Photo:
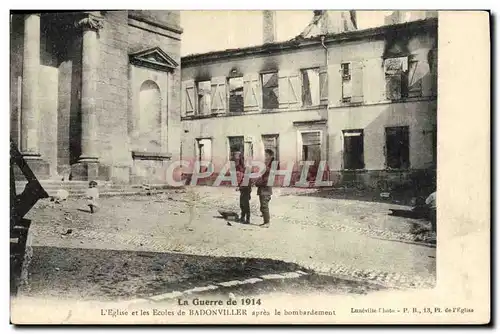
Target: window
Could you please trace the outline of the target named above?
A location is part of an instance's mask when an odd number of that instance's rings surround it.
[[[302,161],[312,161],[313,165],[308,167],[306,181],[313,181],[315,178],[319,164],[321,160],[321,131],[315,131],[313,132],[304,132],[301,134],[302,138]],[[302,168],[306,168],[305,164]],[[303,171],[301,169],[301,174]]]
[[[364,169],[364,141],[363,130],[343,130],[344,144],[344,150],[343,155],[344,165],[344,169],[349,170]]]
[[[278,95],[279,97],[278,84],[278,75],[277,71],[272,73],[265,73],[261,75],[262,83],[262,89],[263,109],[274,109],[279,108],[279,102]]]
[[[343,63],[341,64],[342,86],[342,102],[351,102],[352,92],[351,72],[351,68],[350,63]]]
[[[235,151],[236,152],[241,152],[242,156],[244,156],[244,137],[242,136],[235,136],[233,137],[228,137],[229,145],[229,154],[230,160],[233,156]]]
[[[203,82],[198,82],[198,110],[201,115],[205,115],[210,114],[211,106],[211,82],[209,81],[201,81]]]
[[[389,100],[398,100],[404,98],[422,96],[422,78],[426,74],[423,66],[419,66],[419,63],[414,56],[391,58],[385,60],[384,64],[386,81],[386,93]]]
[[[197,160],[201,162],[202,161],[211,162],[212,160],[212,140],[210,139],[197,139],[196,142],[196,146]],[[206,172],[207,168],[208,167],[202,166],[200,166],[200,171],[198,172]]]
[[[342,79],[345,80],[350,80],[350,75],[351,77],[350,70],[350,64],[348,63],[343,63],[342,65],[341,63]]]
[[[262,139],[264,146],[264,150],[269,149],[270,149],[274,152],[274,156],[276,161],[279,161],[279,148],[278,143],[279,135],[275,134],[271,135],[262,135]]]
[[[405,169],[409,168],[409,129],[406,125],[405,127],[386,127],[386,164],[388,168],[399,169]]]
[[[309,69],[301,70],[302,78],[302,104],[305,106],[315,106],[320,104],[320,69],[318,68]]]
[[[319,163],[321,159],[321,131],[315,131],[313,132],[305,132],[301,133],[302,139],[302,161],[314,161],[315,163]]]
[[[229,108],[230,112],[242,112],[244,107],[243,94],[243,77],[237,77],[228,79],[229,87]]]

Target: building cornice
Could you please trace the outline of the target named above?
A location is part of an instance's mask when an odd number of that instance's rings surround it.
[[[131,13],[128,14],[129,19],[132,19],[143,23],[154,27],[169,31],[177,34],[181,34],[183,33],[183,29],[181,27],[167,24],[163,23],[159,23],[149,19],[137,14]]]
[[[271,43],[243,48],[234,49],[230,49],[199,54],[188,55],[181,58],[182,67],[209,62],[252,56],[263,55],[268,55],[312,47],[321,47],[321,36],[317,36],[311,38],[303,39],[299,38],[277,43]],[[325,45],[330,45],[362,40],[379,39],[383,38],[387,35],[400,34],[408,34],[418,31],[427,31],[437,29],[437,18],[414,21],[406,23],[384,26],[362,30],[358,30],[335,34],[326,35],[324,41]]]

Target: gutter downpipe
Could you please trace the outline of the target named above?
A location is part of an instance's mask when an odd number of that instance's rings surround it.
[[[328,74],[329,62],[329,54],[327,46],[325,44],[325,35],[321,35],[320,37],[321,41],[321,44],[325,50],[325,65],[327,73],[327,86],[329,86]],[[326,139],[326,155],[327,161],[328,163],[329,157],[329,134],[328,129],[329,109],[329,98],[326,107],[327,128]],[[327,177],[327,181],[331,181],[331,175],[330,170],[328,166],[329,164],[327,163],[327,169],[328,173]],[[329,87],[327,87],[327,93],[329,93]]]

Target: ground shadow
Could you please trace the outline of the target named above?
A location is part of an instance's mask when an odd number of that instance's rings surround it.
[[[45,247],[33,247],[33,257],[29,267],[29,292],[23,293],[34,296],[74,297],[84,300],[108,300],[128,298],[147,297],[163,293],[186,290],[198,286],[205,286],[219,282],[256,277],[267,274],[301,270],[307,273],[307,270],[295,264],[269,259],[206,256],[171,253],[165,253],[69,248]]]
[[[320,188],[313,192],[298,194],[294,194],[294,196],[303,196],[334,199],[343,200],[352,200],[359,201],[391,204],[408,206],[412,206],[413,200],[416,198],[424,198],[431,194],[432,190],[428,189],[423,189],[419,191],[408,189],[395,190],[390,192],[386,192],[378,190],[366,189],[340,188]]]
[[[219,216],[213,216],[213,218],[224,220],[229,224],[227,225],[234,223],[239,224],[245,226],[259,226],[262,224],[246,223],[242,222],[238,219],[234,218],[231,218],[229,219],[221,215],[217,215]],[[261,216],[262,215],[257,216],[260,218]]]

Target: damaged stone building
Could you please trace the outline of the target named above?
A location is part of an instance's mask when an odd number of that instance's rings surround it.
[[[347,11],[315,11],[312,21],[299,36],[285,42],[275,42],[276,21],[274,11],[263,11],[264,45],[189,55],[182,58],[182,90],[181,94],[182,114],[182,159],[199,159],[211,161],[218,170],[230,159],[232,151],[240,151],[248,158],[263,159],[265,148],[271,148],[282,166],[294,161],[294,172],[300,173],[300,161],[328,161],[328,178],[335,183],[353,183],[376,187],[380,182],[403,183],[423,171],[434,172],[436,164],[437,94],[437,12],[398,12],[386,18],[386,26],[357,30],[356,13]]]
[[[87,12],[13,13],[11,17],[10,57],[11,139],[17,146],[39,179],[72,180],[104,180],[118,183],[165,182],[165,170],[170,162],[179,159],[180,147],[180,52],[181,42],[180,13],[176,11],[94,11]]]

